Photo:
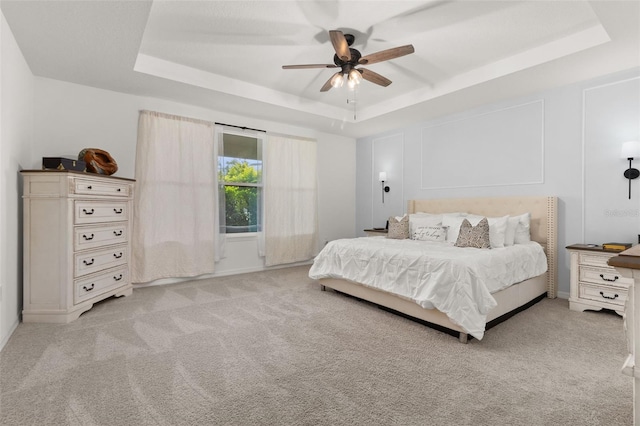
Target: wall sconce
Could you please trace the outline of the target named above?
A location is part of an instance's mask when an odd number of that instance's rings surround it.
[[[640,157],[640,141],[629,141],[623,143],[621,153],[621,157],[629,161],[629,167],[624,173],[624,177],[628,179],[629,185],[629,199],[631,199],[631,180],[640,177],[640,172],[637,168],[632,168],[632,160],[637,157]]]
[[[389,192],[390,190],[389,186],[385,186],[385,182],[387,178],[387,176],[386,172],[380,172],[379,175],[379,181],[381,182],[382,188],[382,203],[384,203],[384,194],[385,192]]]

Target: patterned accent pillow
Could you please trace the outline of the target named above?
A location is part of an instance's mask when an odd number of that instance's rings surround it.
[[[446,228],[441,226],[420,226],[416,227],[412,235],[412,239],[422,241],[428,241],[445,242],[447,233]]]
[[[388,231],[387,238],[396,239],[409,239],[409,216],[405,215],[400,220],[392,215],[389,219],[389,226]]]
[[[487,218],[483,218],[476,226],[472,226],[470,222],[465,218],[460,226],[460,230],[455,245],[457,247],[491,248],[489,233],[489,224]]]

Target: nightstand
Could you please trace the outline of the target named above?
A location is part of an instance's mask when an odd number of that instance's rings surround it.
[[[624,277],[607,263],[610,258],[616,256],[620,252],[603,250],[602,246],[575,244],[566,247],[570,254],[570,294],[569,303],[570,309],[576,311],[610,309],[622,316],[624,311],[624,306],[627,299],[629,285],[634,283],[632,279]]]
[[[380,236],[385,236],[388,234],[388,230],[386,229],[365,229],[364,232],[365,232],[367,237]]]

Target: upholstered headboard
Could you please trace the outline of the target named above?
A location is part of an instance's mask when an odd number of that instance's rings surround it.
[[[531,239],[541,244],[545,250],[548,264],[547,281],[547,287],[548,297],[555,298],[557,293],[557,197],[498,197],[476,198],[408,200],[408,213],[426,212],[431,213],[439,213],[462,212],[471,213],[488,217],[498,217],[508,215],[517,215],[529,212],[531,216]]]

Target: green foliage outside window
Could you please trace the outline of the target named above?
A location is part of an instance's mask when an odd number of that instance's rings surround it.
[[[245,160],[240,161],[235,159],[226,163],[226,173],[219,178],[225,182],[226,218],[226,222],[227,232],[248,232],[257,231],[258,215],[258,192],[260,188],[253,186],[249,186],[233,185],[233,183],[261,183],[261,170],[257,170]]]

